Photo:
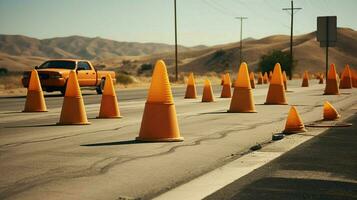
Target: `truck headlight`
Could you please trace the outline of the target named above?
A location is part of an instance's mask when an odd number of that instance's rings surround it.
[[[62,78],[62,75],[60,74],[51,74],[50,73],[49,78],[53,79],[57,79]]]

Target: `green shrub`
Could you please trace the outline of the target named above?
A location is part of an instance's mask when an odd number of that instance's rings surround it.
[[[122,73],[118,72],[116,74],[116,82],[120,84],[127,85],[134,83],[135,81],[133,77],[127,74]]]
[[[285,52],[278,50],[274,50],[268,54],[262,56],[259,63],[260,70],[264,73],[266,72],[269,73],[269,71],[273,71],[274,67],[276,63],[280,63],[281,66],[283,71],[287,71],[286,72],[289,77],[291,77],[293,70],[296,65],[297,61],[295,60],[293,61],[293,65],[291,65],[289,52]]]
[[[0,76],[4,76],[8,74],[8,69],[6,68],[0,68]]]

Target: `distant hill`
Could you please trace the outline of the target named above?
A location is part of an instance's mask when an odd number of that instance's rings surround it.
[[[174,61],[174,46],[165,44],[152,43],[121,42],[99,38],[91,38],[76,36],[40,40],[24,36],[16,35],[0,35],[0,67],[5,67],[11,70],[18,71],[31,68],[49,58],[79,58],[92,60],[95,64],[105,64],[108,69],[122,70],[131,73],[135,73],[142,63],[153,63],[158,59],[164,59],[171,72],[173,71]],[[231,43],[207,47],[202,45],[194,47],[189,47],[179,46],[179,72],[188,72],[203,73],[214,71],[219,73],[232,70],[236,72],[238,68],[239,57],[240,53],[239,42]],[[315,32],[299,35],[294,37],[294,57],[298,62],[295,72],[300,73],[305,70],[313,72],[324,71],[325,67],[325,49],[319,47],[319,43],[316,41]],[[274,35],[260,39],[247,38],[243,40],[243,56],[251,71],[257,69],[260,57],[268,53],[273,50],[289,51],[289,42],[290,37],[287,35]],[[339,28],[337,46],[329,49],[329,61],[336,64],[339,71],[348,63],[352,67],[357,68],[357,31],[347,28]]]
[[[211,71],[222,72],[234,68],[234,72],[238,69],[238,65],[240,52],[239,47],[239,43],[231,43],[233,44],[221,45],[213,51],[207,54],[182,65],[180,70],[187,71],[199,72]],[[294,37],[294,59],[298,60],[298,63],[295,72],[300,72],[307,70],[314,72],[319,71],[324,71],[325,67],[325,48],[321,48],[316,40],[316,32],[305,34]],[[274,35],[268,37],[256,40],[250,39],[244,42],[243,47],[243,55],[244,59],[248,64],[250,69],[254,70],[258,68],[259,59],[262,55],[266,54],[275,49],[285,51],[289,51],[290,37],[286,35]],[[338,34],[338,41],[335,47],[329,48],[329,62],[336,64],[338,70],[342,70],[345,64],[349,64],[353,67],[357,69],[357,31],[346,28],[339,28],[337,32]]]
[[[157,43],[120,42],[112,40],[100,38],[99,37],[91,38],[79,36],[61,37],[41,40],[21,35],[0,35],[0,67],[5,67],[14,70],[21,68],[18,64],[29,64],[38,62],[38,60],[44,60],[48,58],[76,58],[92,60],[103,60],[115,58],[119,56],[140,56],[151,55],[160,53],[169,52],[174,50],[174,46],[172,45]],[[206,46],[200,45],[202,46],[190,47],[179,46],[180,51],[196,50],[199,49],[206,48]],[[24,58],[24,62],[20,61]]]

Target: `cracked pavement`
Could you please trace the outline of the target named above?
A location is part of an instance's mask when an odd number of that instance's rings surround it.
[[[185,87],[174,87],[173,91],[181,135],[186,138],[184,142],[174,143],[136,143],[135,138],[139,132],[142,114],[147,93],[147,89],[121,90],[117,91],[120,109],[123,119],[95,119],[99,111],[100,96],[88,91],[83,95],[89,121],[93,124],[86,126],[55,126],[58,121],[63,98],[57,95],[46,95],[49,113],[21,113],[25,101],[25,97],[0,97],[0,199],[119,199],[151,198],[178,185],[216,168],[234,159],[255,144],[270,142],[272,134],[283,130],[286,116],[290,106],[286,105],[264,105],[268,85],[257,85],[257,88],[253,90],[257,113],[226,113],[231,99],[220,99],[220,86],[213,87],[216,98],[215,103],[200,103],[200,96],[195,100],[183,99]],[[301,79],[288,82],[289,92],[286,93],[289,105],[296,105],[305,123],[321,120],[323,101],[328,100],[342,112],[357,103],[357,90],[342,90],[342,94],[337,96],[322,96],[324,85],[318,85],[316,80],[310,80],[311,86],[307,88],[300,88]],[[202,87],[198,87],[198,94],[202,93]]]

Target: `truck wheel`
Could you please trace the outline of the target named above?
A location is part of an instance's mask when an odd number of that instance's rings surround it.
[[[61,87],[60,93],[61,91],[62,96],[65,96],[67,85],[67,81],[62,89]]]
[[[104,88],[105,80],[106,79],[101,79],[101,80],[100,84],[96,87],[96,90],[97,94],[102,94]]]
[[[67,87],[65,87],[60,90],[60,91],[63,97],[64,95],[65,97],[66,88]]]

